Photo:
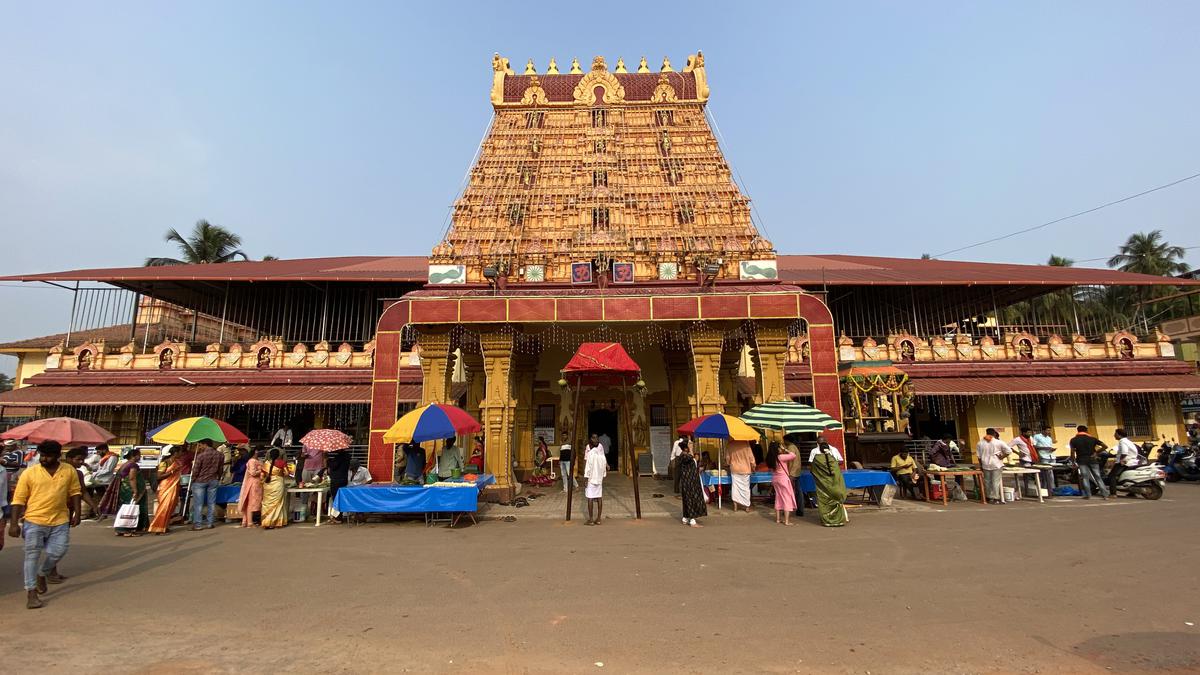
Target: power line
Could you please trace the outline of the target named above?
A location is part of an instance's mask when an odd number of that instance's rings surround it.
[[[1091,208],[1066,216],[1037,225],[966,246],[954,249],[932,256],[935,259],[951,254],[967,250],[1013,237],[1040,229],[1071,219],[1094,212],[1156,192],[1200,177],[1200,172],[1195,174],[1131,195]]]

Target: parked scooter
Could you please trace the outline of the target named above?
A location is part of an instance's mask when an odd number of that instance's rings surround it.
[[[1166,475],[1163,467],[1157,464],[1146,464],[1138,467],[1127,468],[1116,478],[1116,489],[1114,496],[1124,493],[1134,496],[1141,496],[1149,500],[1156,500],[1162,497],[1165,485]]]
[[[1197,465],[1197,453],[1195,449],[1175,443],[1171,452],[1164,470],[1168,482],[1186,481],[1200,481],[1200,469]]]

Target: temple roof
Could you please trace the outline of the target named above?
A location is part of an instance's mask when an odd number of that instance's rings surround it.
[[[1200,280],[1127,273],[1115,270],[1081,267],[1057,267],[1041,265],[845,255],[781,255],[778,259],[780,281],[809,287],[834,286],[1027,285],[1057,287],[1096,285],[1136,286],[1141,285],[1200,286]],[[281,260],[147,267],[100,268],[1,276],[0,281],[91,281],[121,284],[160,281],[241,282],[301,281],[424,283],[428,273],[426,256],[348,256]]]

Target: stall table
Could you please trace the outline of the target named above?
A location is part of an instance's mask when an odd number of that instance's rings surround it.
[[[933,471],[927,470],[922,474],[926,501],[930,501],[930,476],[937,476],[942,484],[942,498],[944,506],[949,504],[948,495],[950,491],[946,488],[947,478],[955,478],[961,476],[967,476],[974,477],[977,485],[977,492],[980,502],[986,504],[986,491],[984,486],[983,471],[976,469],[965,469],[961,470]]]
[[[1026,467],[1010,467],[1004,469],[1002,473],[1002,488],[1003,486],[1003,478],[1012,476],[1014,480],[1014,496],[1016,501],[1022,499],[1021,488],[1022,481],[1021,476],[1033,476],[1036,484],[1039,503],[1044,503],[1044,499],[1042,495],[1041,480],[1041,470],[1036,468]]]
[[[342,488],[337,493],[333,505],[337,510],[346,513],[420,513],[425,516],[426,524],[431,524],[431,516],[440,513],[454,514],[451,521],[451,528],[465,515],[475,522],[474,515],[477,511],[479,494],[483,487],[495,483],[495,477],[490,474],[480,474],[476,480],[465,487],[454,487],[433,485],[419,486],[404,486],[393,484],[372,484]]]
[[[294,487],[286,490],[289,496],[288,506],[290,507],[290,497],[294,495],[303,494],[311,494],[315,493],[317,497],[317,509],[316,513],[315,526],[319,527],[321,523],[321,516],[324,511],[324,499],[329,490],[329,485],[309,487],[298,488]],[[289,507],[288,511],[291,511]]]
[[[894,477],[888,471],[847,469],[842,472],[847,490],[851,489],[879,487],[896,484]],[[724,485],[731,485],[731,479],[727,472],[723,471],[723,475],[718,477],[706,472],[701,472],[701,483],[706,487],[719,484]],[[797,495],[797,499],[803,499],[803,493],[812,493],[816,491],[814,479],[810,471],[803,471],[800,476],[801,495]],[[753,472],[750,479],[752,484],[771,483],[773,478],[773,472]]]

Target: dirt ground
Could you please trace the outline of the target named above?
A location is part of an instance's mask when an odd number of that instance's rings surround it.
[[[0,629],[24,643],[5,657],[4,672],[53,672],[118,668],[125,672],[571,672],[1053,673],[1200,672],[1200,593],[1195,582],[1200,485],[1170,485],[1163,500],[1025,502],[995,507],[965,504],[886,511],[856,510],[848,528],[822,529],[812,516],[787,529],[776,525],[768,512],[708,517],[704,529],[690,529],[669,518],[611,519],[598,528],[546,519],[489,520],[461,529],[429,528],[418,522],[259,531],[220,527],[213,531],[119,540],[103,525],[77,527],[63,570],[72,579],[50,591],[45,609],[25,611],[20,579],[20,541],[10,539],[0,557]]]

